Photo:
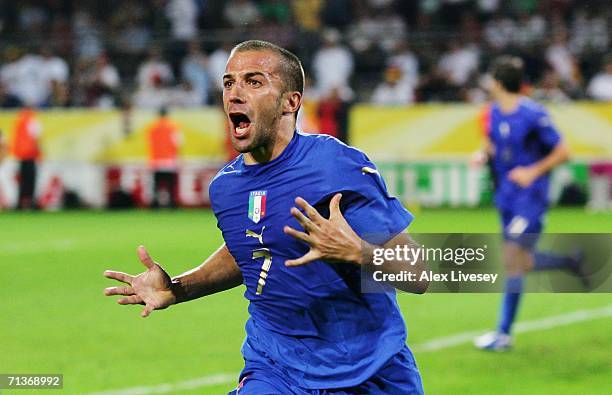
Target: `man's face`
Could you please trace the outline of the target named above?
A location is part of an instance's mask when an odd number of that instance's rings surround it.
[[[483,84],[484,88],[486,89],[492,98],[497,99],[504,90],[502,84],[497,80],[490,75],[489,75],[484,79]]]
[[[242,153],[250,152],[256,149],[264,147],[271,147],[274,143],[279,123],[283,113],[282,105],[283,101],[283,85],[279,72],[279,57],[271,51],[247,51],[234,53],[228,61],[223,79],[223,99],[224,109],[229,121],[231,142],[235,150]]]

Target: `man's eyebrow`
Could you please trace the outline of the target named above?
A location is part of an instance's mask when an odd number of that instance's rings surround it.
[[[265,78],[265,74],[263,72],[255,71],[251,71],[243,73],[244,78],[250,78],[256,76],[264,76]],[[234,78],[234,74],[230,73],[228,73],[223,75],[223,79],[232,78]]]
[[[247,72],[244,74],[245,78],[248,78],[256,76],[264,76],[265,78],[265,74],[262,72],[255,71],[251,72]]]

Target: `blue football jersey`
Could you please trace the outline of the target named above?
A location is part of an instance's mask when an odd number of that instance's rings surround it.
[[[329,201],[334,194],[342,192],[341,210],[354,231],[367,241],[378,244],[384,243],[407,228],[413,217],[398,200],[388,194],[384,183],[375,166],[362,152],[326,135],[306,134],[296,131],[290,143],[276,159],[264,164],[246,165],[242,155],[223,168],[211,182],[210,193],[213,210],[228,248],[241,270],[246,288],[245,296],[249,301],[249,319],[246,326],[247,335],[242,350],[246,363],[273,365],[274,369],[292,376],[306,388],[336,388],[352,386],[365,381],[405,346],[406,330],[393,292],[365,294],[360,292],[360,269],[353,264],[317,261],[298,267],[285,267],[284,261],[301,257],[309,250],[308,245],[282,232],[285,224],[301,230],[299,223],[289,213],[296,197],[302,197],[327,217],[329,213]]]
[[[549,154],[560,141],[561,137],[546,111],[542,106],[528,98],[521,98],[518,108],[513,113],[504,114],[496,103],[491,106],[490,113],[488,136],[494,147],[493,170],[495,172],[496,182],[495,200],[497,207],[503,210],[511,210],[519,206],[530,206],[537,210],[544,210],[548,205],[549,174],[543,175],[527,188],[523,188],[511,181],[508,177],[509,171],[518,166],[529,166],[539,161]]]

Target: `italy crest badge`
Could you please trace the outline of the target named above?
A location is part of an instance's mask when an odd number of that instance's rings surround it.
[[[258,223],[265,215],[266,211],[266,199],[267,191],[251,191],[250,194],[249,199],[248,218],[254,222],[254,223]]]

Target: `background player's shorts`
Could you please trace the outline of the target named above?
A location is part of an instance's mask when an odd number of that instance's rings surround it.
[[[316,390],[301,388],[297,381],[279,372],[267,365],[259,364],[252,366],[246,366],[241,376],[241,381],[237,388],[227,395],[355,395],[359,394],[368,395],[393,395],[397,394],[410,395],[420,395],[424,393],[419,372],[413,356],[408,347],[404,346],[402,350],[394,356],[372,377],[365,382],[355,387],[336,389],[320,389]]]
[[[527,206],[524,210],[505,210],[501,211],[501,215],[504,239],[508,241],[513,241],[520,245],[525,249],[530,250],[534,248],[542,231],[545,212],[545,210],[539,210],[529,211]]]

